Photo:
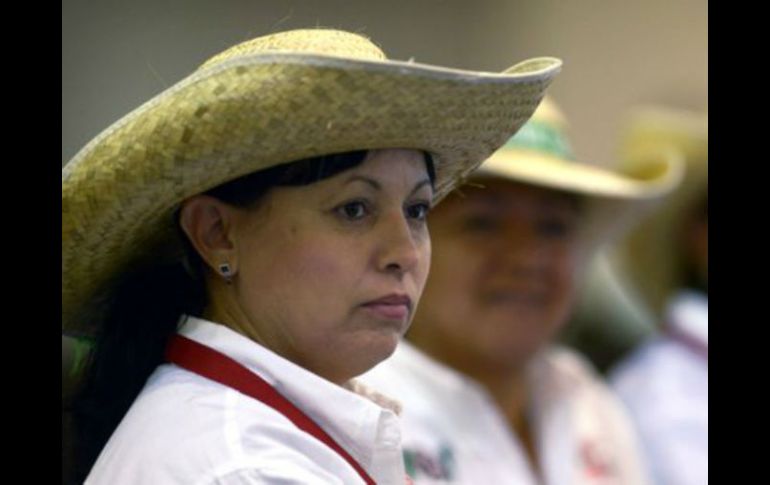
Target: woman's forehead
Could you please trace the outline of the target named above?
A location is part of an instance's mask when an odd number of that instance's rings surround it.
[[[384,149],[370,151],[364,161],[360,165],[341,173],[335,178],[336,182],[345,185],[357,182],[368,184],[373,188],[381,190],[387,185],[404,185],[411,189],[417,184],[421,184],[426,180],[430,181],[424,153],[418,150],[406,149]]]
[[[298,186],[276,187],[275,193],[289,194],[298,203],[305,205],[312,200],[324,203],[335,201],[341,196],[347,196],[353,192],[363,190],[374,195],[383,194],[395,194],[399,197],[406,197],[413,193],[426,191],[432,192],[431,184],[426,166],[423,152],[416,150],[388,149],[390,150],[374,150],[359,165],[345,170],[333,176],[308,185]]]

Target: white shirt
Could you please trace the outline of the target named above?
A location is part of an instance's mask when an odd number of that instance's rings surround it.
[[[708,364],[706,355],[708,344],[708,302],[705,296],[691,292],[682,292],[673,299],[667,311],[667,324],[670,329],[685,335],[701,348],[686,344],[666,334],[643,345],[613,371],[611,381],[630,411],[636,423],[655,483],[669,485],[703,485],[708,483]]]
[[[358,484],[364,482],[353,468],[338,454],[314,437],[299,429],[279,412],[257,400],[171,364],[163,364],[154,372],[99,456],[85,483],[92,484],[258,484],[271,483],[294,484]],[[179,333],[229,356],[259,375],[318,424],[363,467],[378,484],[404,484],[406,475],[403,467],[398,419],[395,413],[358,394],[334,384],[298,366],[226,327],[196,318],[188,318]]]
[[[583,360],[573,352],[563,348],[550,348],[534,361],[529,376],[535,413],[531,418],[543,476],[541,480],[532,469],[524,449],[494,401],[480,384],[429,357],[407,342],[402,342],[393,356],[359,378],[403,402],[402,429],[406,468],[416,484],[449,483],[472,484],[617,484],[630,485],[646,483],[643,467],[639,461],[633,432],[620,403]]]

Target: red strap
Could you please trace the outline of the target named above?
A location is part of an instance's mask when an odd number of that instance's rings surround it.
[[[359,464],[316,423],[259,376],[229,357],[213,349],[188,338],[177,334],[171,337],[166,349],[166,360],[194,373],[229,387],[260,401],[284,415],[300,429],[315,437],[333,450],[350,464],[367,484],[375,485],[374,481]]]

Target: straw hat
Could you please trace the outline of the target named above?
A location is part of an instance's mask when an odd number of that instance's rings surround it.
[[[641,299],[642,303],[649,306],[656,319],[660,319],[667,301],[674,291],[684,283],[683,266],[679,249],[680,233],[690,214],[707,194],[708,176],[708,114],[660,107],[645,107],[636,109],[629,117],[622,140],[622,153],[625,160],[667,147],[676,150],[683,156],[686,164],[683,181],[658,209],[630,232],[620,243],[614,261],[622,275],[628,278],[632,291],[639,292],[633,296]]]
[[[579,243],[583,249],[590,251],[628,227],[658,200],[673,189],[679,182],[682,174],[680,157],[673,151],[665,149],[651,150],[639,156],[619,170],[615,171],[575,161],[570,144],[566,136],[567,122],[556,104],[548,96],[542,102],[532,117],[501,149],[496,152],[475,172],[474,176],[502,178],[555,190],[576,194],[583,198],[585,218],[580,226]]]
[[[195,72],[123,117],[87,144],[62,170],[62,327],[69,333],[89,334],[95,331],[83,316],[122,271],[143,261],[178,255],[174,242],[172,214],[183,199],[243,175],[297,159],[353,150],[403,147],[429,151],[435,160],[437,200],[509,138],[530,117],[562,62],[553,58],[529,59],[501,73],[471,72],[387,59],[382,51],[364,36],[341,31],[316,29],[284,32],[257,38],[231,48],[207,61]]]

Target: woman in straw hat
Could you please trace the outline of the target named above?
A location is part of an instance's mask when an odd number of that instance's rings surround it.
[[[632,113],[624,139],[624,151],[631,156],[665,145],[681,152],[686,160],[686,172],[682,183],[663,205],[625,238],[617,251],[615,262],[620,274],[627,277],[630,292],[652,313],[661,331],[645,342],[616,366],[611,375],[613,385],[627,405],[636,424],[656,483],[701,484],[708,482],[708,115],[660,107],[648,107]]]
[[[361,389],[352,379],[389,355],[409,324],[427,275],[430,245],[425,219],[428,209],[523,124],[535,108],[561,62],[547,57],[526,61],[501,74],[462,71],[388,60],[377,46],[360,35],[334,30],[299,30],[274,34],[237,45],[210,59],[194,73],[122,118],[84,147],[62,171],[63,331],[73,334],[99,334],[89,377],[77,406],[85,473],[98,453],[86,483],[403,483],[399,428],[389,400]]]
[[[573,351],[550,344],[568,317],[579,274],[589,255],[646,206],[670,189],[678,180],[677,161],[665,154],[640,161],[633,171],[621,174],[574,162],[565,135],[565,120],[553,102],[545,99],[530,121],[474,174],[473,183],[456,191],[432,212],[429,225],[433,238],[432,267],[414,326],[393,356],[362,377],[365,382],[376,385],[403,402],[405,466],[416,483],[479,483],[554,484],[643,483],[645,479],[630,425],[619,403],[585,361]]]

